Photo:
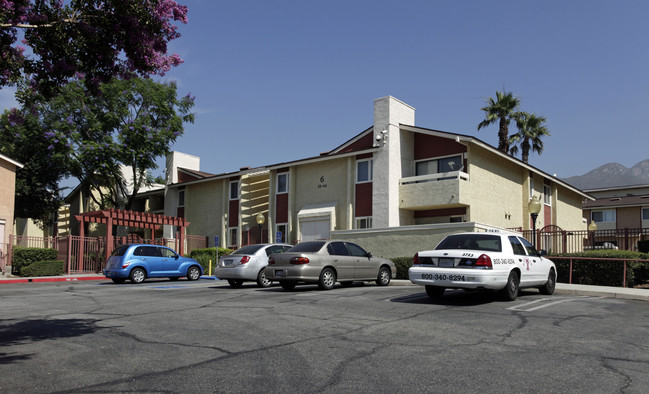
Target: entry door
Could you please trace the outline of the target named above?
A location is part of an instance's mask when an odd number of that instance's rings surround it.
[[[320,217],[322,218],[304,219],[300,220],[301,234],[301,241],[308,241],[323,240],[330,239],[330,219],[327,217]]]

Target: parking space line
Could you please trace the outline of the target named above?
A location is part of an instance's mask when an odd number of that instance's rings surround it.
[[[580,299],[593,298],[588,296],[582,296],[577,298],[568,298],[564,299],[556,300],[556,298],[544,298],[519,305],[508,308],[505,309],[509,310],[529,312],[552,306],[562,303],[570,301],[576,301]],[[528,308],[526,307],[547,301],[555,300],[557,301],[550,302],[540,305]]]

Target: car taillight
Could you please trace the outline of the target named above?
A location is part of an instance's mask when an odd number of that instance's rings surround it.
[[[128,262],[124,263],[121,267],[123,269],[129,266],[130,264],[130,262]]]
[[[239,264],[245,264],[249,262],[250,260],[250,256],[243,256],[240,261]]]
[[[419,258],[418,253],[416,253],[413,258],[413,265],[419,265],[420,263],[420,262]]]
[[[492,268],[492,263],[491,259],[488,255],[484,254],[482,254],[477,260],[475,264],[475,266],[483,267],[488,268]]]
[[[294,257],[290,259],[290,263],[293,264],[307,264],[310,262],[308,258],[304,257]]]
[[[275,259],[273,257],[269,257],[268,262],[269,265],[271,265],[275,264]]]

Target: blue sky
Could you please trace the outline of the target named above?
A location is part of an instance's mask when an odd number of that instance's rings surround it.
[[[178,53],[186,62],[168,73],[162,80],[177,80],[180,96],[189,93],[196,97],[196,123],[186,127],[185,133],[172,149],[201,157],[201,171],[220,173],[314,156],[337,146],[373,124],[373,99],[391,95],[416,108],[416,126],[471,135],[497,146],[497,125],[478,131],[476,127],[485,115],[480,110],[486,97],[495,96],[496,90],[509,90],[522,99],[521,109],[547,117],[551,137],[546,137],[544,154],[530,157],[530,164],[559,177],[579,176],[601,165],[616,162],[629,167],[649,157],[644,129],[649,100],[649,2],[643,0],[615,1],[460,1],[456,0],[400,1],[330,0],[324,1],[178,0],[189,7],[189,23],[180,27],[182,37],[172,42],[169,51]]]

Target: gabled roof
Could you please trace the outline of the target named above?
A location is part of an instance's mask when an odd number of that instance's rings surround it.
[[[585,201],[581,207],[585,209],[604,208],[625,207],[636,206],[649,206],[649,195],[639,195],[635,196],[613,197],[601,198],[594,201]]]

